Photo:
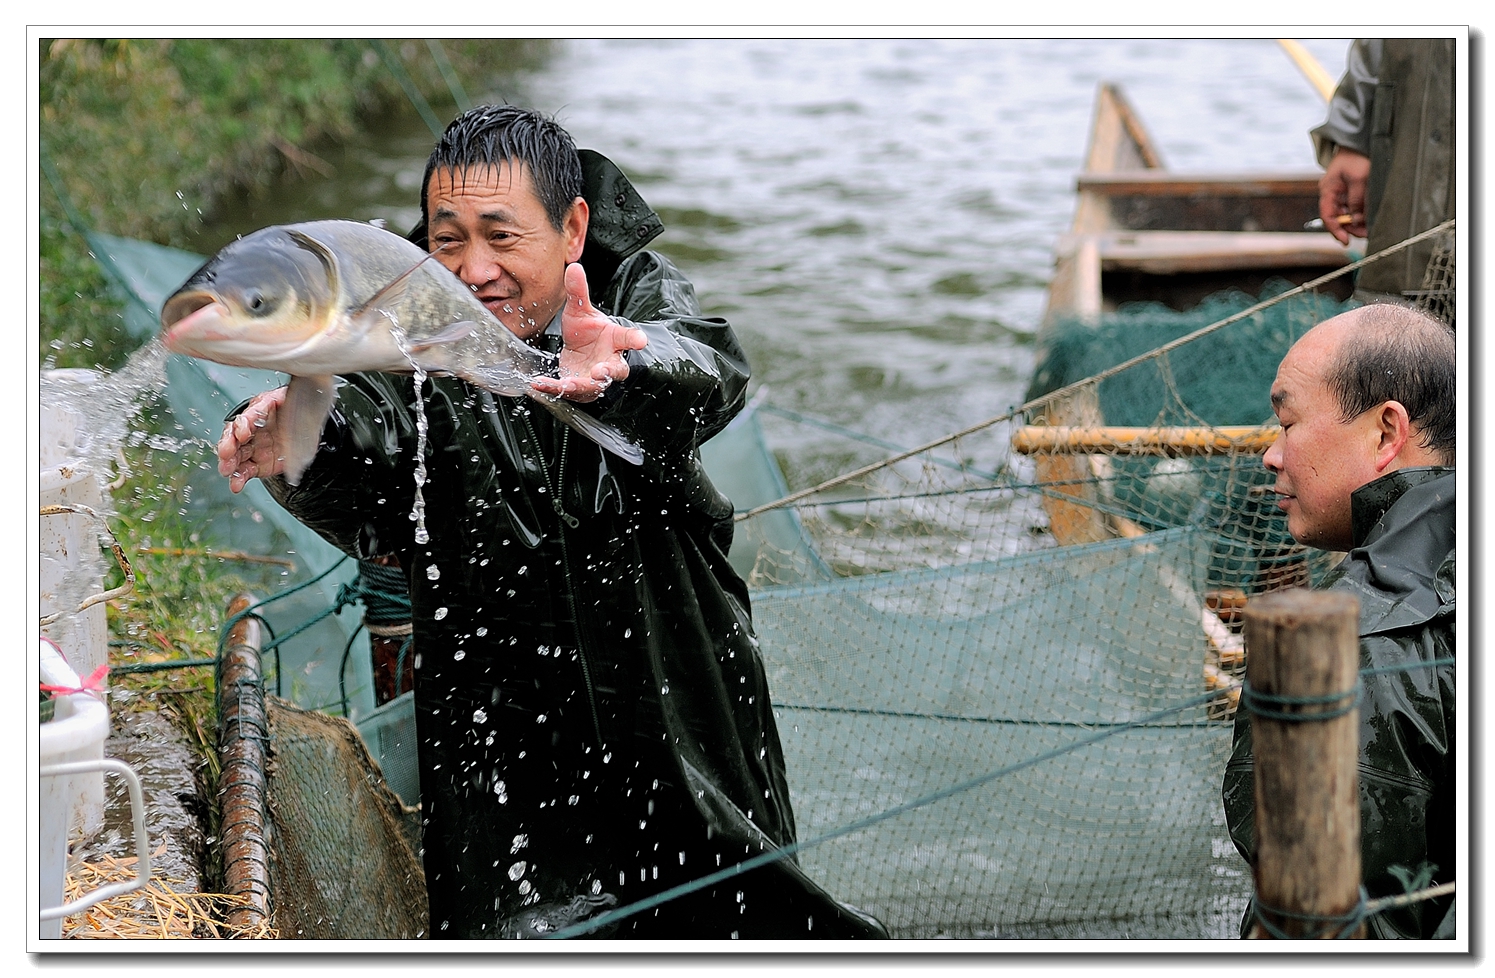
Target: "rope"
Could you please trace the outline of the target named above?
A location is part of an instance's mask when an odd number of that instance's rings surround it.
[[[436,115],[404,67],[397,53],[382,39],[375,38],[372,43],[410,100],[430,129],[434,137],[440,139],[443,129]]]
[[[800,424],[825,430],[859,442],[897,452],[907,451],[907,447],[829,421],[765,403],[757,408],[762,413],[774,415]],[[933,456],[930,460],[934,464],[964,472],[976,477],[995,481],[1001,477],[999,473],[990,473],[975,469],[958,461]]]
[[[918,447],[905,451],[754,508],[734,517],[738,521],[749,519],[764,512],[785,507],[805,498],[838,486],[979,431],[1069,396],[1138,365],[1164,356],[1176,349],[1293,297],[1312,291],[1320,286],[1437,235],[1454,229],[1456,221],[1451,219],[1434,227],[1234,314],[1090,376],[1050,392],[994,417],[981,421]]]
[[[465,113],[472,108],[473,104],[467,95],[439,39],[431,38],[426,40],[426,44],[460,112]]]
[[[1414,892],[1368,900],[1365,888],[1361,886],[1356,904],[1346,913],[1328,915],[1289,911],[1268,906],[1254,894],[1247,912],[1273,938],[1281,940],[1317,940],[1331,935],[1335,940],[1351,938],[1362,924],[1379,913],[1454,894],[1456,890],[1456,882],[1450,882]],[[1278,917],[1318,925],[1302,934],[1290,934],[1262,914],[1263,910]]]
[[[1299,696],[1265,693],[1254,689],[1248,680],[1242,682],[1240,703],[1253,715],[1285,722],[1312,722],[1325,721],[1344,716],[1357,708],[1362,698],[1363,691],[1360,686],[1341,692],[1309,696]],[[1340,704],[1330,709],[1312,712],[1291,712],[1271,707],[1296,706],[1328,706],[1336,703]]]

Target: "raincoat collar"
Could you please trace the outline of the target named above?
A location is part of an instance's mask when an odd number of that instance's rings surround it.
[[[1351,499],[1353,545],[1358,548],[1368,546],[1388,530],[1384,520],[1387,511],[1409,490],[1446,475],[1452,475],[1454,469],[1443,467],[1418,467],[1398,470],[1364,485],[1353,493]]]
[[[1423,625],[1437,616],[1453,614],[1455,605],[1455,471],[1444,467],[1422,467],[1396,471],[1360,488],[1351,496],[1355,546],[1321,585],[1351,589],[1361,600],[1360,636]]]

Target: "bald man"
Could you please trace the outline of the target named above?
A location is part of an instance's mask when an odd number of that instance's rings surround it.
[[[1452,881],[1455,875],[1455,446],[1455,346],[1452,331],[1436,320],[1400,305],[1368,305],[1326,321],[1306,333],[1284,357],[1271,390],[1271,403],[1283,430],[1264,457],[1293,538],[1308,547],[1349,552],[1318,587],[1347,591],[1360,599],[1360,669],[1391,670],[1362,676],[1359,770],[1363,880],[1370,899]],[[1233,754],[1224,774],[1223,798],[1231,838],[1249,863],[1254,859],[1254,809],[1250,717],[1244,709],[1237,714]],[[1453,898],[1448,897],[1382,913],[1369,921],[1369,936],[1388,938],[1454,937]]]

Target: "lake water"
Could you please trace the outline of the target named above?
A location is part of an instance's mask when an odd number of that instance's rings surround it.
[[[742,338],[754,367],[754,386],[769,385],[769,401],[911,446],[1003,411],[1023,399],[1056,238],[1072,220],[1074,179],[1085,151],[1095,91],[1103,80],[1122,85],[1173,170],[1314,170],[1307,130],[1323,120],[1324,103],[1273,39],[1181,40],[767,40],[564,40],[542,67],[483,93],[469,80],[474,98],[509,100],[555,114],[581,145],[601,151],[622,166],[665,220],[666,232],[654,242],[692,277],[708,313],[728,317]],[[272,203],[236,206],[203,231],[202,252],[264,224],[323,217],[382,218],[402,232],[418,218],[418,186],[432,135],[413,111],[388,119],[379,132],[328,155],[337,175],[283,186]],[[769,418],[768,434],[796,485],[834,471],[845,442],[824,432]],[[1333,76],[1341,74],[1348,39],[1304,41]]]

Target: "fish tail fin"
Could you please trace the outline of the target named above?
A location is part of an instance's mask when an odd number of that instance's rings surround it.
[[[600,446],[634,465],[641,465],[644,460],[643,450],[614,426],[606,423],[585,412],[574,403],[554,396],[530,390],[528,395],[548,409],[560,420]]]
[[[293,376],[289,381],[286,398],[278,410],[279,426],[283,437],[283,477],[292,486],[299,485],[302,477],[317,453],[324,425],[335,399],[335,383],[333,375],[319,376]]]

